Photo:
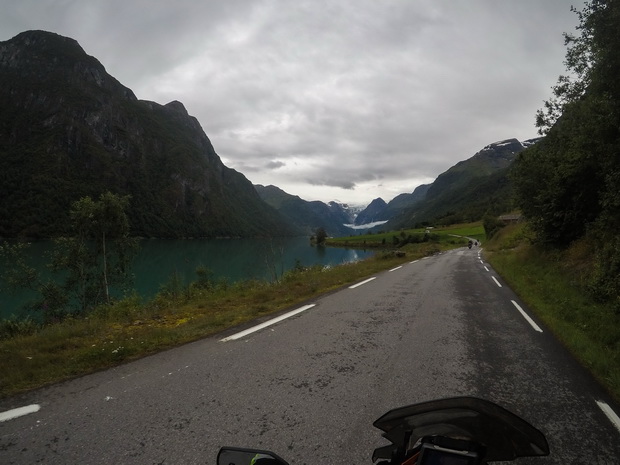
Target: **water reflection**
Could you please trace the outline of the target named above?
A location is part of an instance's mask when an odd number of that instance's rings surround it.
[[[309,238],[274,238],[187,240],[167,240],[151,239],[142,241],[140,249],[132,268],[134,279],[133,287],[142,296],[148,298],[154,296],[175,272],[186,283],[196,280],[196,267],[204,267],[211,271],[213,279],[224,279],[230,282],[249,279],[272,280],[298,265],[305,266],[321,265],[331,266],[360,260],[369,257],[374,252],[310,245]],[[0,317],[7,317],[15,312],[29,299],[24,293],[13,295],[2,289],[0,293]],[[34,243],[30,250],[31,265],[43,271],[47,262],[46,255],[53,243],[47,241]]]
[[[248,279],[260,279],[271,280],[299,264],[303,266],[322,265],[336,265],[359,260],[370,256],[372,252],[317,246],[311,246],[308,238],[293,238],[259,239],[244,239],[190,240],[150,240],[144,241],[134,267],[136,289],[143,295],[152,295],[156,293],[160,284],[167,281],[173,273],[178,273],[187,283],[196,279],[195,271],[197,267],[202,266],[210,270],[216,279],[225,279],[232,282]]]

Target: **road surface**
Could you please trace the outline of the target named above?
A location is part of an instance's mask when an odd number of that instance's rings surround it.
[[[531,422],[546,434],[551,447],[551,457],[520,459],[522,464],[620,464],[620,429],[612,421],[618,409],[591,376],[574,361],[474,249],[457,250],[410,263],[307,303],[294,315],[245,335],[240,333],[264,320],[109,370],[1,401],[0,412],[6,412],[0,424],[0,464],[213,464],[220,445],[243,446],[273,450],[293,464],[370,464],[373,448],[386,443],[371,423],[386,411],[399,406],[448,396],[471,395],[494,401]],[[18,416],[20,407],[32,409]]]

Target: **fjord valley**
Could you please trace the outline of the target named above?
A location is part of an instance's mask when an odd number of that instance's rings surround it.
[[[514,463],[620,463],[620,84],[620,0],[585,0],[581,11],[559,2],[504,2],[491,9],[486,1],[456,2],[147,2],[72,2],[59,9],[57,2],[21,1],[2,8],[0,51],[0,463],[148,463],[239,462],[216,450],[227,445],[266,448],[294,463],[364,464],[371,454],[398,464],[415,460],[417,450],[403,458],[412,414],[430,406],[476,405],[509,421],[465,455],[481,462],[529,456]],[[400,438],[398,450],[385,445],[384,433]],[[431,440],[435,444],[462,447],[463,441]],[[564,64],[569,72],[549,91]],[[470,425],[480,430],[478,410]],[[425,443],[417,460],[429,458]],[[19,292],[26,300],[8,305]]]
[[[510,207],[511,195],[493,192],[493,187],[506,185],[505,174],[516,154],[533,142],[513,139],[490,144],[473,157],[454,166],[430,185],[417,187],[411,194],[402,194],[387,203],[378,198],[365,208],[356,210],[339,203],[310,202],[288,194],[275,186],[254,186],[240,173],[223,164],[196,118],[189,115],[181,102],[174,101],[165,105],[137,99],[133,92],[107,73],[103,65],[85,52],[75,40],[45,31],[28,31],[0,44],[0,168],[1,175],[0,237],[48,238],[67,234],[71,204],[84,197],[96,198],[106,192],[131,198],[127,205],[130,236],[172,238],[197,237],[262,237],[311,235],[321,226],[332,236],[350,235],[354,230],[346,226],[362,227],[366,224],[389,222],[390,228],[409,227],[414,223],[433,220],[440,214],[448,221],[475,220],[490,208],[498,214]],[[469,214],[462,213],[480,200],[485,204]]]
[[[335,255],[323,247],[311,247],[306,237],[322,229],[330,236],[345,236],[368,224],[383,224],[411,207],[423,205],[429,186],[422,186],[389,202],[378,199],[361,211],[339,203],[309,202],[273,186],[254,186],[241,174],[224,166],[198,121],[189,115],[180,101],[164,105],[137,99],[133,92],[108,74],[99,60],[86,54],[75,40],[43,31],[27,31],[0,45],[0,158],[1,194],[0,237],[15,239],[55,239],[51,253],[41,253],[39,270],[27,261],[17,242],[4,246],[3,288],[14,284],[35,292],[27,307],[33,318],[3,320],[2,333],[9,343],[16,343],[15,335],[47,338],[47,328],[56,328],[62,340],[73,337],[59,329],[87,315],[76,335],[87,348],[110,331],[124,333],[135,325],[149,325],[152,339],[145,349],[137,347],[90,362],[86,370],[98,368],[192,339],[287,306],[403,261],[389,249],[356,266],[332,267],[353,259],[337,257],[335,262],[325,262],[325,256]],[[155,267],[161,272],[160,252],[154,252],[154,242],[140,250],[152,254],[143,261],[152,265],[140,268],[131,267],[136,237],[152,238],[216,240],[223,237],[254,241],[251,249],[267,251],[261,257],[252,255],[236,241],[214,248],[230,252],[222,260],[231,266],[242,254],[255,263],[241,265],[249,279],[223,279],[211,252],[200,262],[195,262],[201,242],[190,241],[191,258],[170,241],[164,244],[181,263],[171,264],[171,273],[157,278],[147,296],[128,291],[126,277],[137,271],[141,282]],[[457,190],[506,167],[491,155],[512,160],[506,153],[506,143],[500,142],[464,163],[467,182],[459,175],[451,177]],[[304,256],[286,257],[278,238],[303,236],[313,259],[302,262]],[[406,251],[408,258],[431,254],[463,243],[452,240]],[[80,368],[65,364],[59,373],[42,373],[38,379],[60,379]],[[50,254],[50,267],[62,277],[56,282],[40,273]],[[60,357],[55,335],[40,347]],[[507,145],[518,151],[525,146],[516,140]],[[410,223],[418,222],[418,213],[410,212]],[[370,255],[362,250],[353,260]],[[445,191],[452,189],[450,181],[444,183]],[[161,331],[173,331],[161,340]]]
[[[170,280],[153,300],[145,303],[136,295],[114,301],[103,299],[89,308],[91,319],[66,326],[84,350],[84,358],[96,356],[88,351],[94,337],[121,336],[130,341],[132,331],[156,330],[153,344],[146,352],[135,347],[95,360],[94,369],[200,337],[289,306],[387,268],[463,245],[459,238],[417,246],[412,228],[422,228],[422,234],[458,223],[477,222],[472,237],[477,237],[483,224],[486,257],[540,315],[556,334],[615,395],[620,392],[619,251],[619,103],[617,51],[617,6],[604,8],[595,1],[581,17],[584,35],[572,39],[567,61],[578,77],[572,85],[555,87],[555,96],[536,117],[543,137],[529,140],[505,139],[491,143],[439,175],[433,183],[415,187],[387,202],[379,198],[359,212],[337,203],[308,202],[273,186],[253,186],[242,174],[224,166],[198,121],[177,101],[165,105],[137,99],[133,92],[114,79],[96,59],[87,55],[75,40],[42,31],[28,31],[0,44],[0,236],[6,238],[57,238],[71,235],[77,220],[104,214],[106,197],[126,214],[126,234],[122,237],[85,235],[93,243],[107,245],[106,240],[136,237],[179,238],[263,238],[266,245],[275,236],[306,236],[321,230],[328,236],[355,236],[390,231],[380,242],[383,249],[372,258],[354,265],[326,270],[300,264],[284,272],[276,266],[273,282],[224,283],[211,279],[203,267],[193,284]],[[11,321],[6,331],[36,339],[48,326],[21,326]],[[63,288],[49,288],[44,303],[62,304]],[[65,366],[53,379],[75,375],[81,368]],[[499,217],[507,212],[519,223],[508,225]],[[95,283],[100,297],[104,279]],[[51,313],[50,324],[63,319]]]
[[[29,262],[21,261],[15,250],[5,253],[5,263],[22,263],[21,276],[11,276],[12,270],[4,270],[4,295],[9,293],[7,282],[47,290],[45,278],[33,279],[35,270],[47,270],[48,254],[55,257],[49,265],[59,274],[72,269],[69,281],[81,289],[82,299],[90,292],[93,304],[109,301],[109,288],[116,288],[115,296],[132,285],[125,278],[143,269],[134,280],[142,297],[150,297],[181,269],[184,281],[192,281],[194,270],[187,270],[188,262],[215,274],[214,279],[265,278],[272,280],[297,266],[333,265],[352,260],[332,251],[317,254],[313,249],[285,259],[279,243],[300,236],[314,236],[319,229],[327,236],[345,236],[366,231],[394,230],[432,224],[442,225],[479,220],[484,215],[498,215],[515,207],[506,175],[516,155],[534,142],[513,139],[492,143],[439,176],[432,184],[420,186],[387,202],[378,198],[362,209],[336,202],[305,201],[274,186],[252,185],[244,175],[224,165],[196,118],[189,115],[181,102],[174,101],[165,105],[138,99],[133,91],[116,80],[95,57],[89,56],[75,40],[45,31],[26,31],[0,44],[0,197],[0,237],[15,239],[44,239],[80,236],[80,243],[64,242],[61,248],[50,245],[34,249],[47,251]],[[169,244],[175,255],[163,260],[158,273],[141,267],[150,260],[140,252],[137,264],[130,264],[135,252],[127,238],[207,239],[242,238],[250,241],[259,238],[252,254],[245,246],[220,247],[234,254],[245,254],[250,263],[228,270],[220,269],[212,255],[193,251],[191,257]],[[67,287],[62,286],[38,301],[57,318],[66,302]],[[99,255],[110,272],[100,278],[107,284],[94,283]],[[20,313],[14,299],[4,298],[3,316]],[[80,270],[88,259],[93,275],[88,277]],[[90,257],[84,252],[94,244],[99,244]],[[231,255],[227,261],[231,269],[238,260]],[[365,256],[366,251],[354,252],[355,257]],[[181,249],[195,250],[195,243]],[[113,221],[110,211],[119,215]],[[205,257],[197,264],[194,257]]]

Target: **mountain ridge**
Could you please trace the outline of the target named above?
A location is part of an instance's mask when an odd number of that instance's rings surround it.
[[[3,175],[0,192],[4,200],[0,209],[0,237],[48,237],[65,233],[71,203],[84,196],[96,197],[108,190],[118,194],[132,196],[129,213],[133,234],[148,237],[199,237],[289,235],[297,233],[277,212],[260,199],[251,183],[241,174],[223,164],[197,119],[189,115],[181,102],[173,101],[165,105],[137,99],[134,93],[107,73],[100,62],[86,53],[74,39],[43,31],[26,31],[0,44],[0,168]]]
[[[424,199],[419,201],[405,209],[388,221],[385,227],[396,229],[434,222],[446,224],[481,220],[486,214],[497,215],[513,208],[512,187],[509,178],[509,170],[518,154],[543,138],[528,139],[522,142],[514,138],[488,144],[468,159],[460,161],[441,174],[429,185]]]
[[[487,145],[470,158],[459,162],[438,176],[433,183],[416,187],[413,192],[400,194],[387,203],[379,197],[359,211],[337,202],[309,202],[273,186],[253,186],[244,175],[224,165],[197,119],[189,114],[181,102],[174,100],[164,105],[137,98],[133,92],[107,73],[103,64],[85,52],[74,39],[43,31],[26,31],[0,44],[0,192],[4,201],[0,205],[0,237],[47,237],[65,233],[71,203],[83,196],[97,197],[107,190],[132,197],[129,213],[133,234],[148,237],[204,237],[312,234],[321,226],[331,235],[346,235],[368,224],[388,223],[381,227],[397,229],[428,221],[449,221],[471,216],[462,214],[466,210],[480,214],[506,207],[510,186],[506,172],[517,154],[538,140],[507,139]]]
[[[543,138],[528,139],[522,142],[515,138],[511,138],[488,144],[469,158],[458,162],[438,176],[433,183],[418,186],[412,193],[399,194],[386,204],[382,199],[375,199],[372,204],[359,214],[356,225],[373,224],[372,219],[381,218],[383,224],[371,226],[370,230],[397,229],[439,221],[480,220],[485,213],[494,213],[508,206],[512,197],[507,173],[517,154],[536,143]],[[489,207],[489,198],[493,199],[496,205]],[[462,214],[469,210],[472,214]],[[475,220],[473,215],[479,215]]]
[[[318,228],[322,228],[331,236],[338,236],[351,234],[353,230],[344,225],[353,221],[351,215],[338,203],[333,201],[328,204],[320,201],[306,201],[297,196],[289,194],[276,186],[254,185],[255,188],[262,199],[290,221],[294,227],[307,235],[314,235]]]
[[[262,198],[299,225],[305,222],[314,226],[311,230],[328,225],[328,235],[349,235],[360,229],[367,229],[371,231],[402,229],[424,224],[481,220],[485,214],[498,215],[512,208],[512,189],[508,174],[517,154],[538,142],[541,138],[530,139],[522,142],[514,138],[494,142],[485,146],[469,158],[458,162],[443,173],[439,174],[433,183],[420,185],[411,193],[399,194],[387,203],[382,198],[376,198],[356,215],[350,229],[340,230],[325,211],[326,204],[322,202],[308,202],[296,196],[291,195],[274,186],[259,187],[259,192]],[[284,202],[292,202],[293,197],[295,206],[288,209],[282,206]],[[307,214],[309,203],[316,204],[311,216]],[[271,195],[277,191],[276,197],[270,198],[261,188],[271,190]],[[316,208],[323,212],[318,216]]]

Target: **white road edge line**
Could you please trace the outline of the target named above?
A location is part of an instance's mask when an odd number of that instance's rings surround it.
[[[413,264],[418,262],[420,260],[413,260],[415,261],[411,261],[410,264]]]
[[[392,272],[397,270],[403,267],[401,266],[403,265],[399,266],[389,270],[389,272]]]
[[[497,285],[497,286],[501,288],[502,286],[497,279],[493,276],[492,277],[492,278],[495,282]]]
[[[598,406],[617,429],[620,433],[620,419],[618,416],[608,404],[602,401],[596,401]]]
[[[27,406],[18,408],[3,412],[0,412],[0,422],[2,422],[10,420],[36,412],[40,410],[41,406],[38,404],[32,404]]]
[[[535,330],[542,333],[543,331],[529,316],[518,304],[518,303],[513,300],[510,300],[513,304],[526,320],[533,328]]]
[[[302,312],[307,310],[315,306],[317,304],[309,304],[275,318],[263,323],[227,337],[220,340],[220,342],[226,342],[239,339],[260,330],[291,317]]]
[[[358,287],[371,281],[375,279],[376,279],[376,277],[372,277],[353,285],[349,286],[349,289],[353,289]]]
[[[490,271],[488,267],[484,266],[485,269],[488,273]]]

